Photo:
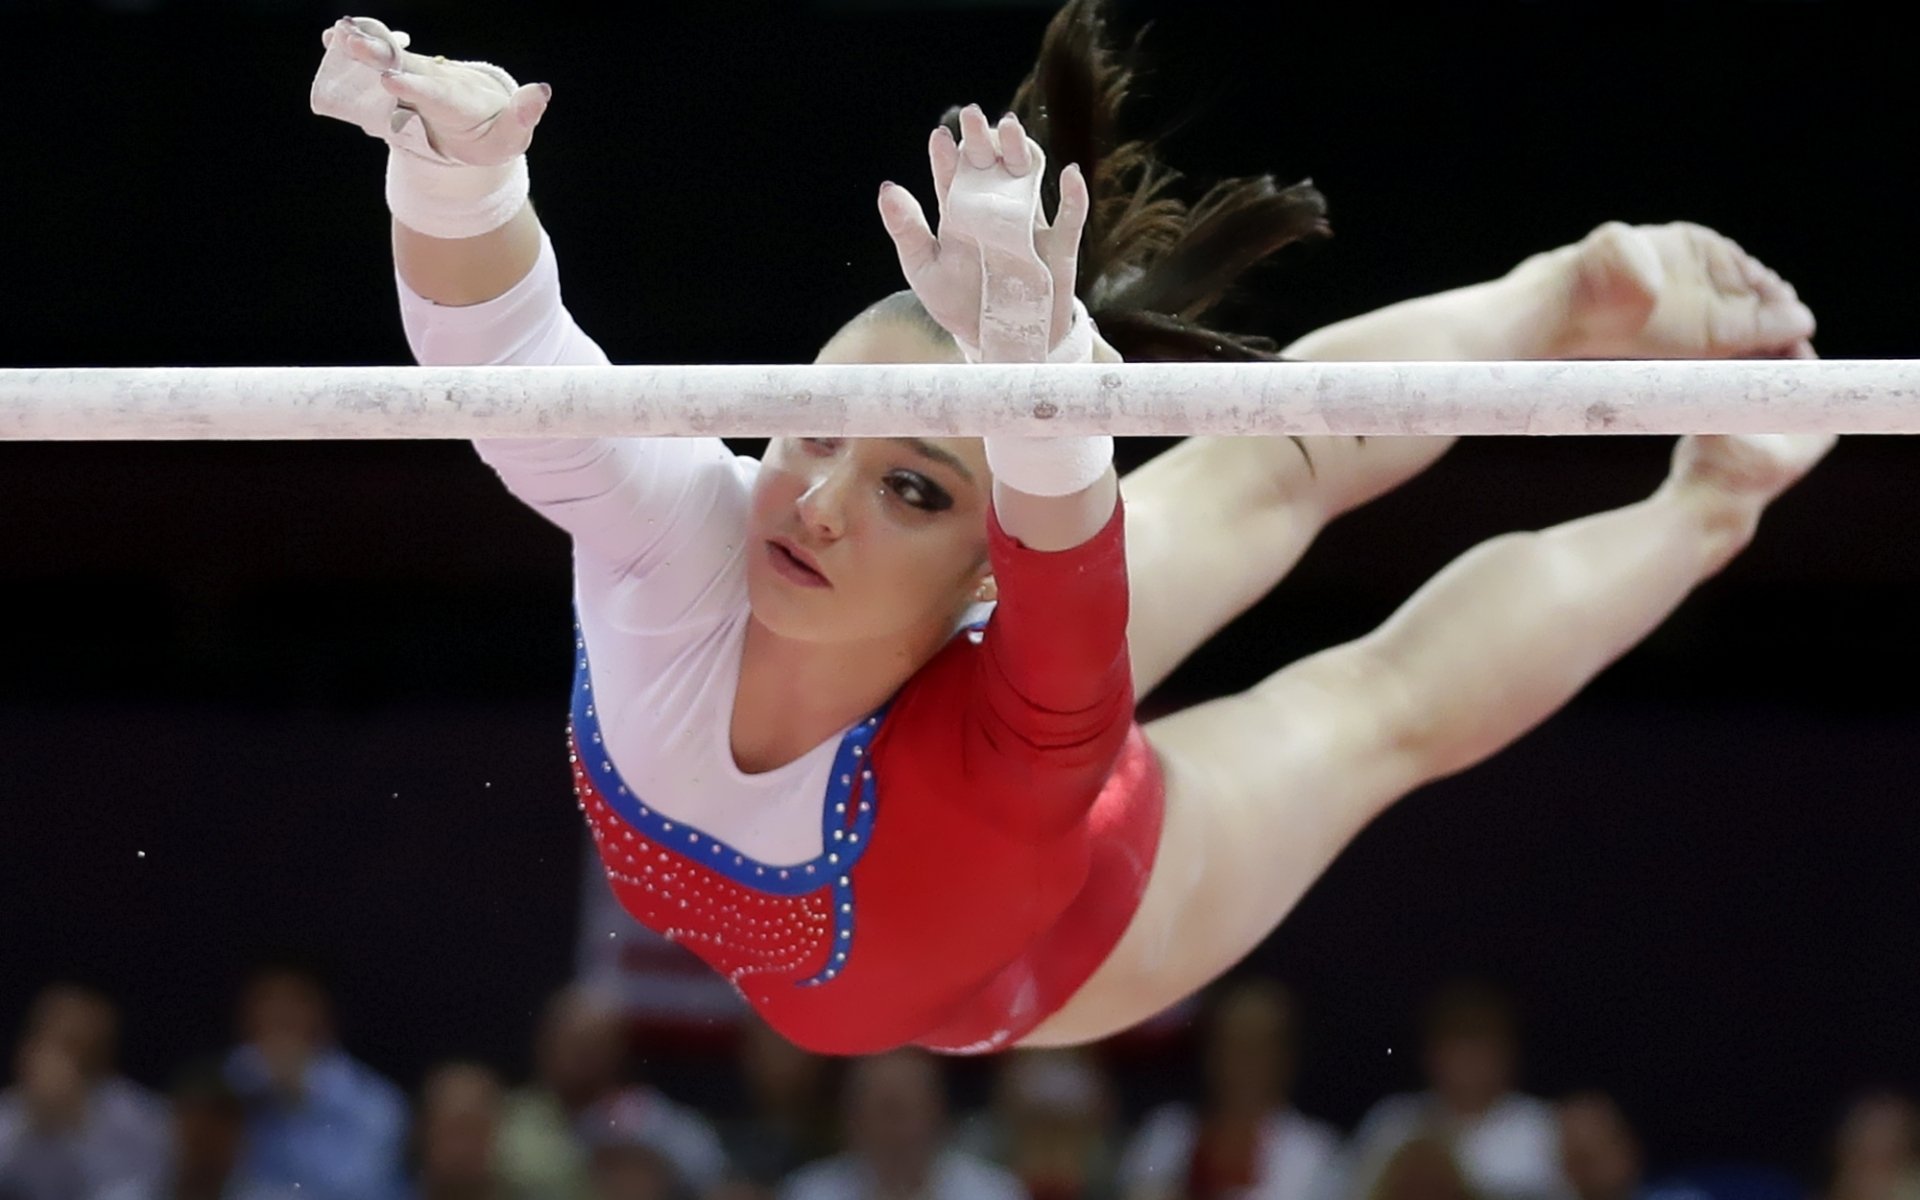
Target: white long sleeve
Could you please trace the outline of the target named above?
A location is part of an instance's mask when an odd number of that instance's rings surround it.
[[[738,459],[716,438],[484,440],[475,448],[517,497],[569,534],[575,543],[582,591],[621,585],[616,620],[629,629],[659,629],[679,622],[737,549],[746,514],[746,487],[756,464]],[[557,258],[544,229],[539,256],[527,277],[496,299],[472,306],[440,306],[417,294],[396,276],[403,322],[414,356],[422,365],[605,365],[610,360],[579,327],[563,304]]]
[[[839,739],[832,739],[776,771],[746,776],[733,761],[728,733],[748,612],[745,543],[756,460],[737,458],[716,438],[484,440],[475,446],[515,495],[570,535],[575,549],[575,601],[606,751],[629,785],[657,811],[771,864],[802,862],[821,853],[820,805]],[[467,307],[438,306],[399,283],[402,314],[415,358],[425,365],[594,365],[609,361],[563,306],[555,251],[543,232],[540,255],[528,277],[497,299]]]

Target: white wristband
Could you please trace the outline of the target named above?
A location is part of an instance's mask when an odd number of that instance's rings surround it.
[[[1096,333],[1095,324],[1081,300],[1077,296],[1074,301],[1069,329],[1059,344],[1048,353],[1047,362],[1051,364],[1075,364],[1092,362]]]
[[[995,480],[1028,495],[1051,497],[1069,496],[1087,489],[1100,479],[1112,464],[1114,441],[1109,435],[1034,437],[1001,434],[985,437],[985,454]]]
[[[986,458],[995,479],[1015,490],[1029,495],[1055,497],[1074,495],[1097,482],[1113,462],[1113,438],[1109,436],[1029,436],[1001,434],[984,438]],[[1091,362],[1095,341],[1095,324],[1079,298],[1074,299],[1072,322],[1066,337],[1047,354],[1048,364]],[[978,351],[961,345],[970,362],[978,362]]]
[[[386,185],[387,204],[394,217],[408,228],[431,237],[447,239],[475,238],[507,224],[529,200],[530,180],[525,154],[493,167],[436,162],[395,145],[390,151]]]

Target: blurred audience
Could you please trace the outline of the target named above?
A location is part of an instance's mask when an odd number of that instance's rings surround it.
[[[1567,1098],[1558,1105],[1563,1173],[1576,1200],[1642,1200],[1644,1163],[1642,1145],[1613,1099],[1599,1092],[1581,1092]]]
[[[336,1042],[331,1003],[320,977],[304,965],[276,964],[256,972],[244,989],[240,1017],[242,1042],[227,1059],[227,1079],[248,1108],[246,1170],[266,1185],[296,1188],[305,1200],[395,1200],[403,1194],[403,1162],[409,1119],[407,1100],[399,1088],[344,1052]]]
[[[416,1128],[418,1165],[412,1200],[518,1200],[499,1169],[497,1149],[504,1108],[504,1087],[495,1073],[487,1067],[470,1063],[448,1063],[433,1070],[423,1087]]]
[[[1288,990],[1268,980],[1237,984],[1221,992],[1210,1009],[1204,1040],[1205,1098],[1199,1107],[1177,1102],[1149,1112],[1128,1148],[1121,1168],[1125,1200],[1222,1200],[1226,1197],[1256,1197],[1260,1200],[1340,1200],[1339,1137],[1331,1126],[1303,1115],[1291,1103],[1298,1040],[1296,1003]]]
[[[1350,1154],[1355,1195],[1372,1194],[1387,1164],[1406,1143],[1421,1135],[1437,1138],[1450,1148],[1468,1186],[1486,1200],[1567,1200],[1572,1194],[1561,1169],[1558,1120],[1550,1104],[1517,1091],[1519,1052],[1517,1022],[1511,1000],[1502,992],[1479,983],[1456,983],[1441,990],[1430,1006],[1424,1032],[1423,1063],[1429,1089],[1423,1093],[1388,1097],[1368,1112],[1354,1136]]]
[[[1418,1132],[1404,1141],[1387,1157],[1363,1200],[1485,1200],[1469,1183],[1465,1171],[1445,1137],[1431,1132]]]
[[[836,1124],[831,1100],[829,1060],[797,1048],[755,1017],[743,1021],[737,1062],[747,1105],[746,1114],[721,1124],[722,1139],[731,1168],[740,1181],[769,1190],[800,1167],[831,1154],[836,1145]]]
[[[1803,1200],[1803,1190],[1784,1172],[1752,1164],[1725,1162],[1703,1165],[1650,1182],[1647,1178],[1643,1146],[1631,1123],[1612,1098],[1595,1090],[1570,1095],[1557,1106],[1560,1125],[1563,1171],[1577,1200]]]
[[[1920,1110],[1911,1099],[1889,1092],[1879,1092],[1860,1098],[1847,1112],[1835,1137],[1832,1176],[1824,1200],[1920,1200]]]
[[[917,1050],[900,1050],[853,1062],[844,1087],[845,1153],[798,1170],[781,1189],[780,1200],[1020,1200],[1025,1195],[1017,1179],[1005,1170],[975,1156],[949,1147],[947,1099],[941,1065],[933,1056]]]
[[[954,1145],[1011,1171],[1034,1200],[1114,1200],[1118,1195],[1118,1159],[1117,1102],[1110,1082],[1086,1050],[1021,1050],[1001,1058],[991,1108],[962,1124]]]
[[[501,1132],[500,1155],[504,1176],[518,1191],[547,1200],[590,1200],[593,1194],[588,1148],[581,1138],[580,1122],[587,1109],[617,1093],[628,1062],[626,1023],[618,1007],[585,987],[564,988],[549,1001],[536,1034],[533,1082],[509,1095]]]
[[[102,1192],[98,1200],[298,1200],[299,1191],[264,1184],[244,1170],[246,1111],[241,1099],[228,1083],[219,1061],[191,1065],[178,1075],[171,1093],[172,1131],[171,1163],[165,1180],[150,1184],[125,1184]]]
[[[725,1177],[725,1153],[716,1132],[704,1117],[647,1086],[624,1086],[630,1057],[626,1017],[611,1000],[583,986],[561,990],[548,1004],[535,1045],[535,1082],[510,1096],[501,1133],[501,1164],[504,1176],[516,1192],[545,1200],[591,1200],[603,1186],[597,1178],[593,1153],[610,1138],[623,1143],[638,1139],[665,1157],[688,1186],[701,1193]]]
[[[1123,1146],[1118,1091],[1093,1049],[1018,1050],[995,1061],[990,1104],[957,1128],[950,1122],[944,1059],[908,1049],[841,1064],[796,1048],[751,1016],[742,1025],[736,1061],[744,1104],[722,1125],[631,1078],[630,1025],[608,998],[576,986],[552,997],[536,1034],[534,1081],[510,1094],[494,1070],[474,1063],[446,1063],[427,1075],[409,1140],[410,1108],[400,1090],[340,1048],[328,990],[310,969],[278,964],[254,973],[238,1004],[240,1043],[227,1057],[182,1071],[165,1103],[117,1073],[119,1012],[104,995],[72,984],[47,987],[32,1003],[15,1049],[13,1085],[0,1094],[0,1200],[1807,1200],[1803,1181],[1765,1163],[1716,1161],[1651,1179],[1641,1138],[1612,1096],[1583,1090],[1552,1106],[1518,1091],[1520,1041],[1511,998],[1482,984],[1452,984],[1433,997],[1422,1026],[1423,1092],[1386,1098],[1369,1110],[1345,1148],[1332,1128],[1293,1105],[1300,1028],[1295,997],[1273,981],[1248,981],[1218,991],[1206,1010],[1200,1098],[1150,1110]],[[1835,1131],[1832,1169],[1818,1200],[1920,1200],[1920,1105],[1900,1094],[1876,1091],[1854,1102]]]
[[[166,1107],[156,1096],[116,1074],[119,1013],[107,997],[84,987],[63,984],[47,988],[33,1002],[14,1058],[15,1085],[0,1095],[0,1198],[10,1200],[86,1200],[115,1185],[156,1188],[164,1180],[169,1132]]]
[[[697,1110],[677,1103],[652,1087],[631,1086],[593,1106],[581,1117],[588,1146],[598,1149],[613,1144],[644,1147],[664,1158],[676,1179],[695,1195],[704,1196],[727,1177],[728,1163],[719,1135],[709,1121]]]
[[[692,1193],[667,1156],[639,1137],[628,1137],[610,1131],[601,1133],[591,1151],[590,1172],[593,1200],[690,1200]]]

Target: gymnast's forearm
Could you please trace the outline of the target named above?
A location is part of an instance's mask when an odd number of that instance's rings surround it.
[[[1744,544],[1752,529],[1730,518],[1709,493],[1670,484],[1642,503],[1538,532],[1505,536],[1478,546],[1441,572],[1370,638],[1412,720],[1413,752],[1426,778],[1437,778],[1473,765],[1516,739],[1561,707],[1599,672],[1652,631],[1700,581],[1718,570]]]
[[[1029,549],[1052,552],[1070,549],[1086,542],[1106,525],[1119,499],[1118,477],[1107,453],[1108,465],[1089,486],[1065,496],[1039,496],[1026,493],[997,477],[993,485],[993,504],[1003,528]],[[1091,345],[1091,362],[1120,363],[1121,357],[1096,331]]]
[[[397,219],[392,222],[392,252],[398,276],[415,293],[442,306],[471,306],[505,295],[531,272],[540,254],[542,230],[530,200],[505,225],[474,237],[454,239],[432,237],[411,229]]]
[[[352,124],[388,145],[384,193],[394,218],[392,242],[396,268],[404,287],[433,304],[453,307],[480,304],[504,295],[529,274],[539,257],[543,238],[528,200],[530,184],[527,151],[553,92],[547,84],[520,85],[505,69],[482,61],[456,61],[411,51],[411,37],[371,18],[341,18],[321,36],[325,50],[309,96],[314,113]]]

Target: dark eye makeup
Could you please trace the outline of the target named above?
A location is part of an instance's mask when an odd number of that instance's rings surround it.
[[[927,476],[915,471],[901,468],[889,471],[883,478],[883,488],[908,506],[930,513],[945,511],[953,507],[954,500],[950,493]],[[845,439],[817,437],[806,437],[798,439],[807,452],[819,456],[826,456],[838,452]]]

